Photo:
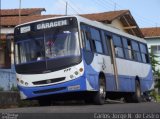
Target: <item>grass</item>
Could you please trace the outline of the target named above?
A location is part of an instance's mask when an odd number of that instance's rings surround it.
[[[158,103],[159,102],[160,104],[160,95],[156,95],[156,99]]]

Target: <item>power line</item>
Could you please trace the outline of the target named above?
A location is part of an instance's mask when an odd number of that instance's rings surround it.
[[[145,18],[133,11],[133,12],[137,17],[138,20],[139,18],[138,22],[140,22],[144,24],[144,22],[147,24],[149,24],[153,26],[155,26],[155,23],[154,25],[155,21],[153,21],[147,18]],[[122,7],[122,6],[112,0],[105,0],[103,1],[109,2],[113,4],[115,4],[116,3],[116,9],[119,8],[120,9],[124,9],[124,7]]]
[[[123,7],[114,1],[112,0],[92,0],[95,4],[96,2],[95,6],[97,6],[99,12],[100,10],[101,12],[104,11],[115,10],[113,11],[123,9],[125,8]],[[66,7],[70,8],[70,12],[72,12],[74,14],[79,14],[79,11],[83,11],[85,14],[86,9],[87,11],[91,11],[86,7],[85,9],[83,9],[81,7],[71,0],[68,0],[68,6]],[[145,18],[138,14],[133,11],[133,15],[134,14],[137,16],[134,18],[139,20],[137,22],[144,25],[149,24],[153,26],[155,26],[156,22],[155,24],[155,21],[150,20],[147,18]],[[66,0],[62,0],[65,2],[66,4]],[[94,11],[92,12],[96,12],[98,11]],[[69,12],[69,9],[68,10]]]
[[[70,3],[65,0],[63,0],[63,3],[65,3],[65,6],[67,2],[67,7],[71,8],[73,10],[71,11],[73,14],[78,14],[80,13],[76,11],[70,4]],[[66,7],[67,11],[68,12],[69,9],[67,8]],[[73,13],[73,12],[74,12],[75,13]],[[67,14],[68,14],[68,13],[67,13]]]
[[[93,0],[94,2],[102,7],[103,7],[104,10],[102,11],[106,10],[104,11],[110,10],[108,9],[112,7],[110,6],[107,5],[106,7],[105,4],[101,2],[103,2],[103,0],[102,1],[98,0],[100,1],[94,0]],[[101,10],[100,9],[100,11],[101,11]]]
[[[85,13],[84,9],[82,9],[76,4],[71,0],[68,0],[73,7],[74,5],[74,9],[75,8],[79,11],[83,11],[81,12]]]

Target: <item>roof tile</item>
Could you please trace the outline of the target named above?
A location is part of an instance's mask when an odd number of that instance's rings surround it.
[[[21,19],[21,23],[29,22],[32,21],[42,19],[54,17],[59,15],[35,15],[33,16],[22,16]],[[19,24],[19,17],[2,17],[1,20],[1,25],[4,26],[15,26]]]
[[[125,14],[126,13],[130,11],[128,10],[122,10],[118,11],[114,11],[101,13],[89,14],[85,14],[79,16],[81,16],[92,20],[101,21],[99,22],[107,21],[111,22],[112,21],[118,17],[120,17],[120,16]]]
[[[21,9],[21,14],[22,16],[26,16],[31,15],[37,12],[40,12],[45,11],[45,8],[30,8],[26,9]],[[19,9],[3,9],[1,10],[0,11],[1,13],[1,17],[10,16],[19,16]]]
[[[89,14],[84,14],[80,15],[80,16],[93,20],[101,22],[106,21],[110,22],[120,16],[130,11],[126,10],[122,10],[120,11],[114,11],[101,13]],[[16,17],[1,17],[1,25],[4,26],[14,26],[18,25],[19,21],[19,16],[14,16]],[[35,15],[31,16],[21,16],[21,21],[22,21],[21,23],[27,22],[31,21],[36,20],[47,18],[58,16],[61,16],[59,15]]]
[[[152,27],[150,28],[141,28],[141,30],[142,32],[145,37],[160,37],[160,27]]]

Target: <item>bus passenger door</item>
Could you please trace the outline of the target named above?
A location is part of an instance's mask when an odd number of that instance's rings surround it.
[[[113,42],[112,37],[108,35],[106,35],[105,38],[107,47],[108,47],[109,56],[110,56],[111,65],[109,66],[112,66],[107,68],[110,68],[111,72],[113,76],[114,82],[113,80],[114,83],[114,87],[115,85],[114,90],[117,91],[118,91],[119,87],[118,78],[118,73],[116,61],[115,50]]]

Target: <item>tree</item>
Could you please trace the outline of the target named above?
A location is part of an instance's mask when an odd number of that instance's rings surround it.
[[[155,67],[158,65],[160,65],[160,64],[156,59],[160,57],[158,56],[157,56],[151,52],[150,55],[150,59],[152,67],[154,77],[157,79],[157,82],[155,86],[156,88],[160,88],[160,70]]]

